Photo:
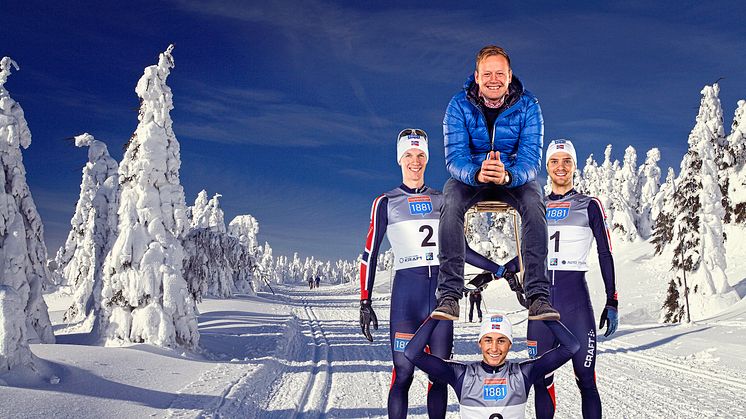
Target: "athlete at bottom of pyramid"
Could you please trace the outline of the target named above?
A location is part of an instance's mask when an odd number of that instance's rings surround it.
[[[429,318],[421,326],[407,345],[405,351],[406,358],[432,378],[446,383],[453,388],[459,401],[460,414],[462,418],[524,418],[527,399],[531,387],[537,379],[555,370],[569,360],[580,346],[576,338],[560,321],[552,320],[543,321],[560,344],[539,357],[524,361],[506,360],[513,342],[512,324],[505,314],[492,314],[481,324],[480,333],[477,341],[482,354],[482,360],[469,363],[445,360],[424,351],[430,336],[441,320]]]

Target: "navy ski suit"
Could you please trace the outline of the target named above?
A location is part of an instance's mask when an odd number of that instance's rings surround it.
[[[547,321],[543,322],[560,344],[540,357],[521,362],[507,360],[501,366],[493,367],[481,361],[466,363],[448,361],[427,353],[424,350],[431,334],[440,325],[438,320],[430,318],[421,326],[408,345],[405,352],[406,357],[419,368],[438,380],[446,383],[453,388],[460,403],[461,418],[523,418],[525,414],[525,406],[531,386],[546,374],[558,368],[572,357],[579,347],[577,339],[558,321]]]
[[[547,220],[549,231],[549,249],[548,264],[551,282],[550,301],[560,314],[562,321],[580,342],[580,349],[572,359],[577,384],[581,393],[583,418],[601,418],[601,402],[596,385],[595,369],[596,353],[596,332],[595,319],[585,276],[588,267],[586,261],[593,240],[595,240],[607,298],[607,306],[617,308],[614,267],[609,234],[603,207],[598,199],[579,193],[573,189],[564,195],[551,194],[546,198]],[[535,384],[535,402],[537,418],[553,418],[556,405],[553,375],[540,378]],[[541,321],[529,321],[527,334],[529,355],[533,357],[544,353],[557,345],[558,341]]]
[[[418,328],[429,316],[436,306],[435,295],[439,270],[437,242],[439,219],[443,198],[441,192],[427,187],[412,189],[403,184],[397,188],[377,197],[372,205],[370,226],[361,264],[361,300],[371,300],[378,255],[384,236],[388,237],[394,251],[394,278],[391,291],[390,312],[390,339],[394,366],[388,400],[388,413],[390,418],[406,418],[409,388],[413,380],[414,366],[404,355],[404,349]],[[442,358],[450,358],[453,345],[453,322],[444,322],[432,332],[428,341],[431,353]],[[447,406],[447,384],[435,381],[428,390],[428,414],[430,418],[444,418]],[[467,262],[490,272],[501,271],[501,266],[483,257],[466,246]]]

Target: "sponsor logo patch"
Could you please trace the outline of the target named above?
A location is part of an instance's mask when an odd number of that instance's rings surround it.
[[[403,263],[414,262],[422,259],[422,256],[418,255],[413,255],[411,256],[407,256],[399,258],[399,263]]]
[[[499,323],[503,321],[503,316],[501,315],[494,315],[490,317],[490,322],[492,322]]]
[[[433,209],[431,200],[429,196],[416,196],[408,198],[409,210],[411,215],[425,215],[431,213]]]
[[[429,261],[430,261],[434,260],[434,256],[433,252],[427,252],[426,255],[425,259]]]
[[[507,378],[485,378],[483,385],[483,400],[488,401],[495,401],[504,399],[507,395]]]
[[[548,202],[546,209],[546,219],[549,221],[557,221],[561,220],[565,218],[569,215],[569,211],[571,204],[570,202]]]
[[[537,341],[529,340],[527,340],[527,344],[528,354],[530,358],[535,358],[537,355],[538,350],[537,349]]]
[[[396,332],[394,342],[394,351],[399,352],[404,352],[407,345],[414,335],[400,332]]]
[[[550,266],[557,266],[558,264],[558,258],[550,258],[550,263],[549,261]]]

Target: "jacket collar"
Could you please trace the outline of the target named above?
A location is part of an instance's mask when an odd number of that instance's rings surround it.
[[[410,194],[419,194],[424,193],[428,188],[427,184],[422,186],[422,187],[414,189],[410,188],[404,184],[403,183],[398,187],[407,193]]]
[[[548,195],[548,199],[553,201],[555,200],[559,200],[576,194],[578,193],[574,188],[572,189],[566,193],[561,195],[553,193],[553,192]]]
[[[491,366],[487,364],[483,361],[480,361],[480,365],[482,369],[486,372],[490,374],[495,374],[499,372],[504,368],[506,367],[507,363],[507,361],[500,365],[495,367]]]

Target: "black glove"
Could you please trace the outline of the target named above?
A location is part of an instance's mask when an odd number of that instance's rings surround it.
[[[515,292],[523,294],[524,290],[518,279],[516,273],[511,271],[506,271],[503,275],[503,277],[508,283],[511,290]]]
[[[607,299],[606,305],[601,315],[599,326],[599,330],[603,328],[605,323],[607,326],[606,332],[604,334],[605,337],[608,337],[614,334],[617,329],[618,325],[618,301],[614,299]]]
[[[466,292],[471,292],[475,290],[482,289],[486,288],[486,284],[490,282],[494,279],[493,274],[489,272],[483,272],[475,277],[466,284],[464,288]]]
[[[368,341],[372,342],[373,338],[371,334],[370,329],[371,321],[373,324],[373,329],[376,330],[378,329],[378,322],[377,317],[373,309],[372,309],[370,300],[360,300],[360,325],[362,330],[362,334],[365,336]]]

